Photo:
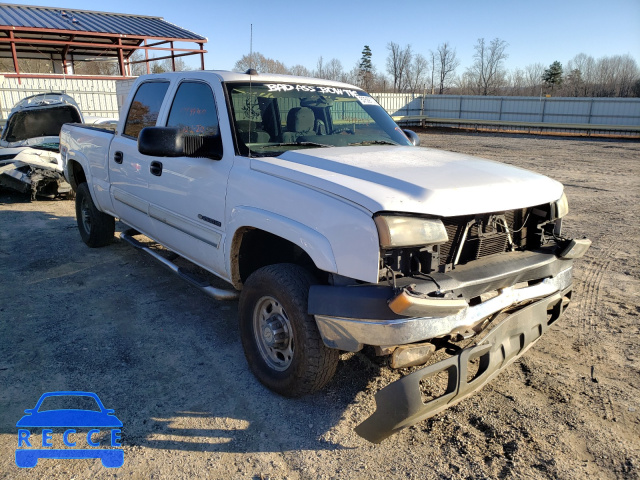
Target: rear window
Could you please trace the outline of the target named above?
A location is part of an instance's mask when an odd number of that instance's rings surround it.
[[[155,126],[161,106],[168,88],[170,82],[150,82],[141,84],[136,93],[128,113],[124,129],[123,135],[137,139],[141,130],[146,127]]]

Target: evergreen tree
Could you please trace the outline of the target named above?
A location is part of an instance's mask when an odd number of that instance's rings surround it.
[[[559,87],[563,81],[563,70],[562,65],[559,61],[554,61],[549,68],[545,69],[544,73],[542,77],[543,82],[549,86],[551,86],[551,90],[553,91],[554,86],[558,85]]]
[[[358,75],[361,87],[366,91],[370,91],[373,83],[373,67],[371,59],[372,55],[371,48],[367,45],[365,45],[362,54],[360,62],[358,67],[359,69]]]
[[[372,64],[371,60],[372,54],[370,47],[367,45],[365,45],[363,51],[362,50],[362,55],[360,63],[360,69],[363,71],[367,72],[371,72],[372,70]]]

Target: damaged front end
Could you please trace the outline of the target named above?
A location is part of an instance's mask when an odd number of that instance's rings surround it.
[[[381,242],[380,280],[378,284],[317,285],[310,288],[309,313],[313,313],[326,346],[348,351],[359,351],[365,345],[373,345],[378,355],[390,355],[391,368],[427,366],[404,376],[375,394],[377,411],[356,428],[356,433],[369,441],[378,443],[401,429],[424,420],[457,403],[479,389],[530,348],[564,312],[571,300],[573,259],[581,257],[591,244],[588,239],[572,240],[561,236],[562,217],[569,211],[565,196],[549,204],[509,211],[444,218],[411,217],[389,214],[383,220],[376,219]],[[415,234],[407,233],[407,228],[418,230]]]
[[[30,193],[32,199],[41,196],[52,197],[72,194],[72,189],[64,178],[59,150],[59,134],[63,123],[76,123],[84,121],[82,115],[75,101],[67,95],[59,93],[48,93],[27,97],[16,104],[10,114],[0,140],[0,186],[24,193]]]
[[[21,148],[17,149],[0,149],[0,187],[11,189],[21,193],[30,194],[32,201],[38,196],[51,198],[72,193],[71,187],[65,180],[59,165],[60,157],[59,153],[35,148]],[[10,150],[19,150],[16,154],[3,153]]]

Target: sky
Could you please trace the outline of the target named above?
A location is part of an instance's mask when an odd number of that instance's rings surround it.
[[[115,12],[163,17],[167,21],[208,38],[205,48],[205,68],[210,69],[232,70],[237,60],[250,51],[251,24],[253,27],[253,51],[282,62],[288,67],[300,64],[312,71],[321,55],[326,62],[333,58],[340,60],[345,71],[349,71],[359,62],[364,45],[369,45],[372,51],[372,61],[378,72],[386,72],[387,43],[394,42],[402,46],[411,45],[412,51],[426,56],[446,41],[455,49],[460,63],[456,73],[461,75],[473,62],[474,46],[479,38],[485,38],[487,42],[496,37],[508,42],[506,67],[510,70],[537,63],[547,66],[556,60],[564,64],[580,52],[596,57],[630,53],[640,65],[640,0],[492,0],[404,1],[394,2],[375,0],[268,1],[244,0],[239,2],[195,0],[111,0],[104,2],[81,0],[52,1],[48,0],[14,1],[8,3]],[[199,69],[199,57],[183,57],[190,66]]]

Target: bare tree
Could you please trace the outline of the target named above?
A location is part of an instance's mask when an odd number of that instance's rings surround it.
[[[289,71],[292,75],[303,76],[307,77],[312,76],[311,72],[305,67],[299,64],[297,64],[290,68]]]
[[[545,66],[541,63],[536,63],[525,66],[525,86],[527,90],[527,95],[538,95],[541,93],[542,83],[542,77],[545,70]]]
[[[130,63],[131,76],[138,76],[143,75],[147,73],[146,63],[142,62],[145,58],[144,54],[141,50],[137,50],[130,56],[129,61],[134,63]],[[136,63],[140,61],[142,63]]]
[[[435,75],[437,63],[436,58],[437,58],[436,53],[432,50],[429,51],[430,55],[431,73],[431,77],[430,88],[432,96],[435,92]]]
[[[389,54],[387,58],[387,71],[393,79],[393,84],[394,92],[401,92],[407,87],[407,76],[413,56],[410,45],[408,45],[404,48],[393,42],[389,42],[387,49],[389,50]]]
[[[462,75],[456,76],[451,82],[454,86],[454,90],[456,94],[463,95],[473,95],[475,86],[475,80],[467,70]]]
[[[450,78],[454,73],[460,62],[457,58],[455,49],[452,49],[448,41],[438,46],[437,53],[438,68],[439,94],[443,94]]]
[[[238,60],[234,66],[234,70],[244,72],[250,68],[254,69],[261,73],[267,73],[284,74],[288,73],[288,69],[282,62],[266,57],[258,52],[253,52],[252,54],[243,56],[240,60]]]
[[[320,78],[325,78],[329,80],[336,81],[343,81],[344,74],[342,64],[338,59],[332,58],[326,65],[324,72],[324,77]]]
[[[467,69],[475,85],[476,93],[483,95],[495,95],[500,87],[504,86],[506,78],[506,72],[503,66],[504,62],[508,56],[505,49],[509,46],[507,42],[498,38],[494,38],[488,45],[484,38],[479,38],[475,47],[474,62],[472,66]]]
[[[575,70],[580,71],[580,75],[582,82],[582,86],[579,95],[582,96],[593,96],[594,92],[593,90],[595,82],[595,61],[593,57],[582,53],[580,53],[567,62],[567,70],[571,72]]]
[[[522,95],[526,94],[527,83],[526,78],[526,73],[523,69],[517,68],[508,73],[508,83],[511,88],[510,89],[508,94],[513,95]]]
[[[564,96],[571,96],[576,97],[580,96],[583,90],[584,86],[584,82],[582,78],[582,72],[578,69],[572,69],[566,76],[563,84],[563,88],[561,94]]]
[[[320,56],[317,61],[316,66],[316,70],[312,72],[314,77],[320,78],[324,78],[325,73],[324,71],[325,69],[322,56]]]
[[[620,69],[619,67],[617,81],[618,85],[617,90],[617,96],[624,97],[629,97],[634,95],[634,86],[640,78],[640,71],[637,63],[634,58],[628,54],[619,56]]]
[[[563,94],[584,96],[607,97],[625,97],[634,95],[634,86],[640,77],[640,71],[634,58],[629,55],[615,55],[602,57],[596,60],[591,56],[581,53],[571,59],[567,64],[568,69],[571,73],[563,90]]]
[[[426,82],[426,77],[429,67],[429,62],[422,54],[415,54],[407,72],[407,77],[409,89],[414,93],[419,92],[425,88]]]
[[[626,55],[615,55],[601,58],[597,60],[595,69],[596,75],[596,95],[599,96],[611,97],[615,96],[620,97],[624,97],[632,95],[633,85],[639,76],[637,62],[628,54]]]
[[[173,71],[173,64],[170,58],[167,59],[152,61],[150,65],[150,69],[151,73],[158,73],[169,72]],[[186,71],[193,70],[182,58],[175,58],[175,71]]]

